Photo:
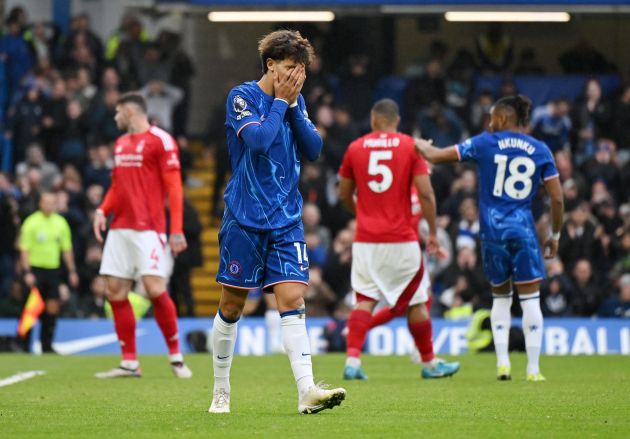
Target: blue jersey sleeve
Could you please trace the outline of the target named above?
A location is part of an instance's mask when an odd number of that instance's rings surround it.
[[[228,96],[226,112],[228,125],[233,128],[236,133],[254,153],[262,154],[266,153],[276,137],[281,127],[288,105],[285,100],[275,99],[266,118],[263,122],[255,105],[245,93],[241,93],[238,89],[233,89]]]
[[[322,139],[314,124],[309,120],[304,99],[300,94],[298,100],[298,105],[293,107],[288,110],[291,128],[295,137],[298,149],[307,159],[312,161],[317,159],[321,151],[323,144]]]
[[[484,133],[468,139],[460,144],[456,145],[456,150],[457,150],[460,161],[478,161],[479,155],[480,146],[487,135],[488,134]]]
[[[544,147],[544,151],[541,162],[538,166],[540,167],[541,171],[541,176],[545,181],[558,176],[559,173],[555,164],[555,160],[549,149],[546,144],[542,143]]]

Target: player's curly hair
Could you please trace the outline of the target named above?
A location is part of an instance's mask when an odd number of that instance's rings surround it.
[[[287,30],[277,30],[266,35],[261,38],[258,45],[258,49],[261,61],[263,73],[267,73],[267,60],[270,59],[277,61],[288,59],[293,59],[308,66],[311,62],[314,56],[314,50],[308,39],[302,37],[299,31]]]
[[[529,122],[532,103],[528,97],[524,95],[518,95],[516,96],[509,96],[499,99],[495,104],[495,108],[501,108],[513,111],[516,117],[516,121],[519,126],[527,126]]]

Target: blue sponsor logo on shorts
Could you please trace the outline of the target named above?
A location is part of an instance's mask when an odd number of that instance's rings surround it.
[[[233,277],[239,277],[242,273],[242,266],[240,262],[236,260],[234,260],[229,262],[228,267],[229,274]]]

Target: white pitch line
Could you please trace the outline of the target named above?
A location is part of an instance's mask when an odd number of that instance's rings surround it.
[[[40,375],[44,375],[46,371],[28,371],[26,372],[20,372],[9,377],[0,380],[0,387],[4,387],[23,381],[33,378]]]

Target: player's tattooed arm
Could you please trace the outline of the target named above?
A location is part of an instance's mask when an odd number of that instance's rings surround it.
[[[353,213],[356,213],[356,204],[354,196],[356,187],[355,183],[352,179],[341,177],[339,185],[339,197],[343,204],[347,209]]]
[[[459,161],[459,156],[456,145],[444,148],[438,148],[433,146],[432,140],[427,140],[418,138],[414,138],[416,149],[425,159],[431,163],[438,163]]]

